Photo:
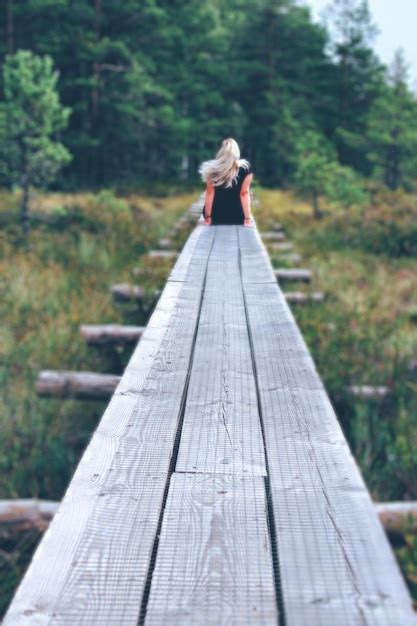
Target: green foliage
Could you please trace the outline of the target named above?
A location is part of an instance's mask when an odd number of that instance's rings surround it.
[[[357,210],[349,212],[332,211],[321,229],[314,232],[311,236],[323,252],[336,249],[354,249],[379,255],[388,255],[392,257],[417,257],[417,200],[415,195],[406,193],[402,191],[390,192],[383,187],[366,191],[366,203],[357,205]]]
[[[345,209],[353,207],[363,207],[369,198],[357,173],[351,168],[347,166],[343,166],[338,163],[334,162],[327,166],[327,179],[324,185],[323,190],[330,202]]]
[[[34,221],[31,229],[28,249],[14,246],[14,225],[9,217],[6,228],[0,229],[0,273],[7,286],[0,300],[0,449],[4,452],[0,457],[0,498],[34,496],[59,500],[69,479],[76,461],[105,406],[76,401],[44,400],[36,396],[35,379],[39,370],[48,368],[120,372],[131,351],[96,351],[86,346],[78,331],[81,323],[131,322],[136,324],[145,322],[137,308],[122,310],[113,304],[109,288],[112,282],[134,282],[138,280],[137,273],[141,270],[140,282],[148,292],[163,286],[168,268],[165,262],[154,268],[143,264],[142,256],[191,203],[194,197],[181,195],[163,199],[140,196],[117,197],[110,189],[96,194],[65,195],[61,194],[36,195],[33,200]],[[0,213],[15,203],[13,193],[0,196]]]
[[[3,78],[4,100],[0,105],[1,117],[1,136],[0,151],[3,162],[6,166],[6,175],[9,182],[19,184],[22,189],[21,220],[26,233],[29,225],[29,190],[32,185],[43,186],[52,181],[63,166],[71,160],[70,154],[63,144],[56,140],[56,134],[67,126],[70,109],[61,105],[57,88],[58,73],[53,70],[52,59],[48,56],[40,57],[29,51],[21,50],[13,55],[7,55],[3,68]]]
[[[381,92],[380,96],[376,99],[369,113],[366,137],[363,142],[368,150],[369,161],[373,164],[375,176],[383,181],[390,189],[396,189],[401,186],[416,190],[417,152],[417,102],[407,85],[407,69],[401,51],[397,51],[392,65],[388,83]]]
[[[400,95],[372,49],[375,28],[365,0],[333,0],[327,27],[313,23],[309,10],[294,0],[229,0],[223,2],[208,0],[188,0],[174,3],[163,0],[91,2],[84,0],[54,2],[37,0],[29,3],[13,3],[7,20],[0,21],[0,59],[20,48],[51,57],[60,74],[59,89],[63,103],[73,111],[67,127],[60,130],[60,139],[74,157],[57,182],[60,188],[155,185],[165,181],[196,184],[198,165],[218,148],[220,139],[231,134],[239,140],[243,155],[252,161],[258,181],[267,186],[289,185],[298,167],[296,149],[310,128],[335,152],[331,160],[351,168],[363,176],[378,176],[391,186],[403,185],[410,189],[415,183],[415,95]],[[357,203],[351,192],[359,186],[345,170],[343,189],[336,193],[346,204]],[[48,154],[49,168],[51,174],[64,154]],[[0,181],[11,187],[13,178],[0,173]],[[6,127],[4,116],[0,114],[0,131]]]
[[[314,211],[315,217],[320,217],[319,197],[329,183],[329,176],[332,176],[332,169],[334,162],[334,154],[331,146],[325,143],[320,135],[314,131],[310,131],[301,139],[297,145],[297,165],[294,177],[294,184],[296,189],[301,193],[310,197]]]
[[[4,102],[0,105],[4,125],[2,135],[2,155],[7,163],[9,177],[11,181],[24,186],[28,180],[29,184],[43,185],[54,179],[62,166],[70,161],[69,151],[59,142],[53,140],[57,133],[66,127],[71,109],[61,106],[57,89],[58,73],[53,70],[52,60],[49,56],[42,57],[36,56],[29,51],[21,50],[14,55],[7,55],[3,68]]]

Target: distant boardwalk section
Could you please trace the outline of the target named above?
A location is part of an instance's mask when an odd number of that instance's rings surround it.
[[[391,626],[416,626],[409,594],[376,512],[313,361],[278,282],[257,229],[240,226],[204,226],[200,221],[192,232],[172,270],[157,305],[108,406],[81,459],[59,509],[44,536],[5,616],[4,625],[171,626],[180,625]]]

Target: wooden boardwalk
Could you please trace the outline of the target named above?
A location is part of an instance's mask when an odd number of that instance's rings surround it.
[[[351,454],[316,368],[280,287],[257,229],[240,226],[205,226],[200,222],[191,234],[170,275],[158,303],[103,416],[82,457],[60,506],[43,538],[6,614],[4,626],[19,624],[113,626],[144,624],[155,626],[185,625],[378,626],[410,626],[416,623],[409,595],[366,487]]]

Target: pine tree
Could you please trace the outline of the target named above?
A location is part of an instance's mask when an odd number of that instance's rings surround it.
[[[376,100],[368,118],[368,126],[366,136],[369,160],[373,163],[375,175],[381,178],[389,188],[396,189],[401,186],[412,188],[416,181],[417,155],[417,100],[408,87],[408,67],[402,50],[397,50],[388,72],[386,85],[380,97]]]
[[[3,121],[1,149],[10,182],[17,182],[22,187],[21,219],[24,230],[27,234],[29,221],[29,190],[31,185],[43,185],[53,180],[62,166],[69,162],[70,154],[63,144],[56,140],[56,134],[66,126],[70,111],[61,105],[57,89],[58,73],[53,70],[52,60],[49,56],[42,57],[34,55],[29,51],[20,50],[16,54],[7,56],[3,69],[4,99],[0,110]]]
[[[336,109],[336,121],[332,136],[337,149],[339,158],[343,164],[350,165],[365,174],[370,174],[371,166],[362,149],[362,139],[366,129],[367,116],[383,85],[383,67],[373,50],[372,46],[377,30],[372,21],[367,0],[334,0],[327,11],[327,22],[331,35],[330,52],[337,66],[332,87],[334,93]]]

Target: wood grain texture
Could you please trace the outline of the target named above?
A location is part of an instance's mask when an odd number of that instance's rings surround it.
[[[244,290],[256,369],[267,457],[274,522],[281,576],[281,586],[287,626],[349,626],[366,625],[379,626],[416,624],[408,592],[365,485],[342,432],[332,406],[293,316],[278,285],[245,282]]]
[[[172,474],[161,534],[144,626],[188,626],[202,624],[209,626],[270,625],[278,624],[270,544],[267,522],[264,481],[260,477],[194,474]]]
[[[195,347],[176,468],[176,472],[207,472],[258,475],[266,475],[261,426],[259,418],[256,392],[239,268],[239,253],[236,226],[212,226],[216,234],[207,274],[206,284]]]
[[[207,248],[211,245],[212,237],[214,237],[214,232],[208,227],[198,223],[188,238],[179,257],[176,262],[169,275],[168,281],[185,281],[183,280],[193,281],[192,267],[197,266],[201,258],[206,258]],[[211,233],[209,237],[207,233]]]
[[[268,253],[259,233],[256,228],[239,227],[239,245],[241,261],[241,271],[243,283],[276,283],[276,278],[273,270],[269,262],[269,258]],[[284,244],[275,244],[279,246]]]
[[[4,624],[64,624],[73,625],[136,624],[162,505],[192,347],[210,247],[206,246],[207,254],[189,268],[194,281],[167,282],[159,302],[118,386],[77,468],[58,511],[43,538],[6,614]],[[207,229],[204,236],[210,241],[215,233]]]

